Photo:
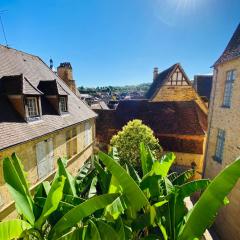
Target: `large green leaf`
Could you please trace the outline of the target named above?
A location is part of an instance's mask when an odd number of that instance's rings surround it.
[[[105,164],[107,168],[117,180],[121,186],[123,191],[123,193],[126,197],[131,205],[131,207],[137,211],[141,209],[142,207],[147,205],[149,203],[147,199],[144,194],[136,183],[122,167],[115,161],[109,156],[102,152],[99,152],[99,157],[101,161]]]
[[[55,226],[51,230],[49,238],[53,240],[58,238],[63,233],[68,229],[70,229],[74,226],[84,218],[90,215],[96,211],[105,207],[110,204],[118,197],[119,197],[119,194],[105,194],[103,195],[97,196],[85,201],[81,204],[72,209],[59,220]]]
[[[170,169],[170,168],[175,160],[176,156],[175,157],[174,153],[167,153],[161,158],[160,162],[156,161],[153,163],[152,170],[156,175],[162,175],[160,176],[165,177],[167,176]]]
[[[186,222],[183,226],[180,232],[178,240],[188,240],[201,237],[206,229],[211,226],[216,216],[217,211],[224,205],[224,199],[230,192],[233,188],[237,182],[240,176],[240,159],[239,158],[219,173],[203,193],[198,201],[195,205],[192,210],[186,218]]]
[[[10,158],[4,158],[3,163],[3,169],[4,179],[11,195],[15,202],[17,208],[20,214],[23,214],[26,219],[33,225],[35,220],[35,218],[33,212],[33,202],[28,190],[25,189],[25,184],[27,183],[22,182],[21,178],[23,177],[24,173],[20,173],[20,175],[19,176],[18,171],[22,171],[21,170],[18,165],[17,170],[15,167],[13,161],[12,162]]]
[[[186,197],[190,196],[196,192],[205,190],[208,185],[209,185],[210,181],[207,179],[199,179],[201,180],[197,180],[189,182],[184,184],[179,187],[180,193],[180,195],[182,198],[183,199]]]
[[[84,240],[101,240],[101,237],[98,229],[95,223],[91,220],[89,220],[88,228],[87,229]]]
[[[142,141],[140,144],[140,154],[141,164],[143,175],[143,176],[147,174],[147,173],[151,171],[154,160],[154,158],[149,148],[150,147],[145,147],[144,143]]]
[[[120,239],[118,234],[114,229],[114,228],[102,220],[98,220],[97,223],[98,230],[100,234],[101,238],[101,240],[107,240],[111,239],[118,240],[123,240],[121,239]]]
[[[195,172],[195,170],[191,169],[189,170],[188,170],[182,173],[172,180],[173,185],[181,185],[187,182],[190,178],[194,176]]]
[[[6,240],[19,239],[23,233],[25,231],[31,228],[31,225],[25,221],[17,219],[13,220],[10,220],[2,222],[0,222],[0,240]]]
[[[57,162],[58,164],[58,172],[59,176],[65,176],[66,180],[65,181],[64,191],[62,191],[66,194],[69,194],[75,196],[75,197],[77,196],[76,192],[75,181],[74,177],[69,173],[64,165],[63,161],[60,157]]]
[[[41,229],[41,227],[44,223],[50,214],[54,212],[58,207],[59,203],[61,200],[63,195],[63,191],[65,180],[66,179],[65,176],[61,176],[57,178],[56,178],[52,184],[45,203],[43,209],[42,213],[38,220],[37,220],[35,224],[36,228]]]

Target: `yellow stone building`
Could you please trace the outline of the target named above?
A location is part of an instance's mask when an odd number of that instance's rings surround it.
[[[205,170],[204,177],[214,178],[219,172],[240,155],[240,139],[239,135],[240,129],[240,60],[240,25],[239,25],[223,53],[214,65],[214,69],[213,86],[211,96],[209,114],[209,129],[205,163]],[[215,228],[221,240],[240,240],[240,220],[239,216],[240,212],[240,183],[237,184],[229,196],[230,204],[221,210],[215,222]]]
[[[47,179],[51,180],[56,171],[56,162],[59,157],[67,157],[68,170],[75,175],[85,161],[90,158],[93,152],[93,145],[95,137],[95,120],[96,114],[84,103],[80,99],[59,76],[50,69],[39,57],[32,55],[6,47],[0,45],[0,221],[15,214],[14,205],[3,179],[2,160],[14,152],[19,156],[28,175],[28,180],[33,191],[38,184]]]

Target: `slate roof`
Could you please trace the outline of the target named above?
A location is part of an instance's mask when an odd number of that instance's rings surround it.
[[[6,76],[19,75],[23,74],[23,75],[34,89],[38,89],[38,86],[41,81],[53,81],[55,78],[57,83],[61,86],[64,92],[68,93],[68,105],[69,114],[64,116],[57,115],[54,110],[44,97],[41,98],[43,115],[41,120],[30,123],[25,122],[17,113],[4,94],[0,94],[0,150],[23,142],[28,141],[53,132],[81,122],[91,118],[96,117],[96,114],[72,92],[69,88],[39,57],[0,45],[0,78]],[[1,78],[0,80],[0,86],[1,84]]]
[[[119,131],[129,121],[135,119],[140,119],[153,130],[155,135],[159,138],[160,143],[166,151],[197,153],[202,154],[204,145],[203,140],[196,139],[195,136],[200,136],[200,139],[205,136],[207,129],[207,115],[203,112],[195,101],[153,102],[146,100],[127,100],[123,101],[120,101],[116,110],[95,110],[99,115],[96,122],[97,137],[100,143],[109,143],[111,137]]]
[[[38,86],[38,90],[39,88],[44,94],[49,95],[68,95],[68,92],[64,90],[62,86],[60,85],[56,79],[52,80],[46,81],[40,81]]]
[[[19,74],[21,75],[17,75],[5,76],[0,79],[0,93],[12,95],[16,94],[17,95],[21,94],[28,95],[39,95],[43,94],[40,90],[34,87],[28,80],[28,79],[23,76],[23,74]]]
[[[226,48],[220,57],[214,64],[215,67],[217,65],[224,62],[229,61],[236,58],[240,56],[240,24],[239,24],[233,35]]]
[[[173,65],[167,69],[158,74],[158,77],[154,80],[146,94],[146,98],[148,99],[152,98],[155,93],[168,78],[170,75],[178,65],[179,64],[175,64]]]
[[[195,75],[194,78],[194,82],[193,84],[195,89],[199,95],[199,96],[204,97],[206,97],[209,102],[210,98],[212,86],[213,75]]]

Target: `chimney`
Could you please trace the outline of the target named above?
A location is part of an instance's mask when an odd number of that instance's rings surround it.
[[[65,63],[60,63],[60,64],[57,68],[57,73],[60,78],[66,83],[73,92],[76,92],[76,88],[75,81],[73,79],[72,71],[72,67],[70,63],[71,62],[63,62]]]
[[[153,71],[153,81],[155,81],[157,79],[158,75],[158,68],[156,66]]]

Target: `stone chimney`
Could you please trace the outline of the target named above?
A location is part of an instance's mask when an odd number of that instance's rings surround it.
[[[155,81],[157,79],[158,75],[158,68],[156,66],[153,71],[153,81]]]
[[[57,73],[60,78],[65,82],[74,93],[76,93],[76,87],[74,79],[73,81],[72,67],[70,63],[71,62],[63,62],[65,63],[60,63],[60,64],[57,69]]]

